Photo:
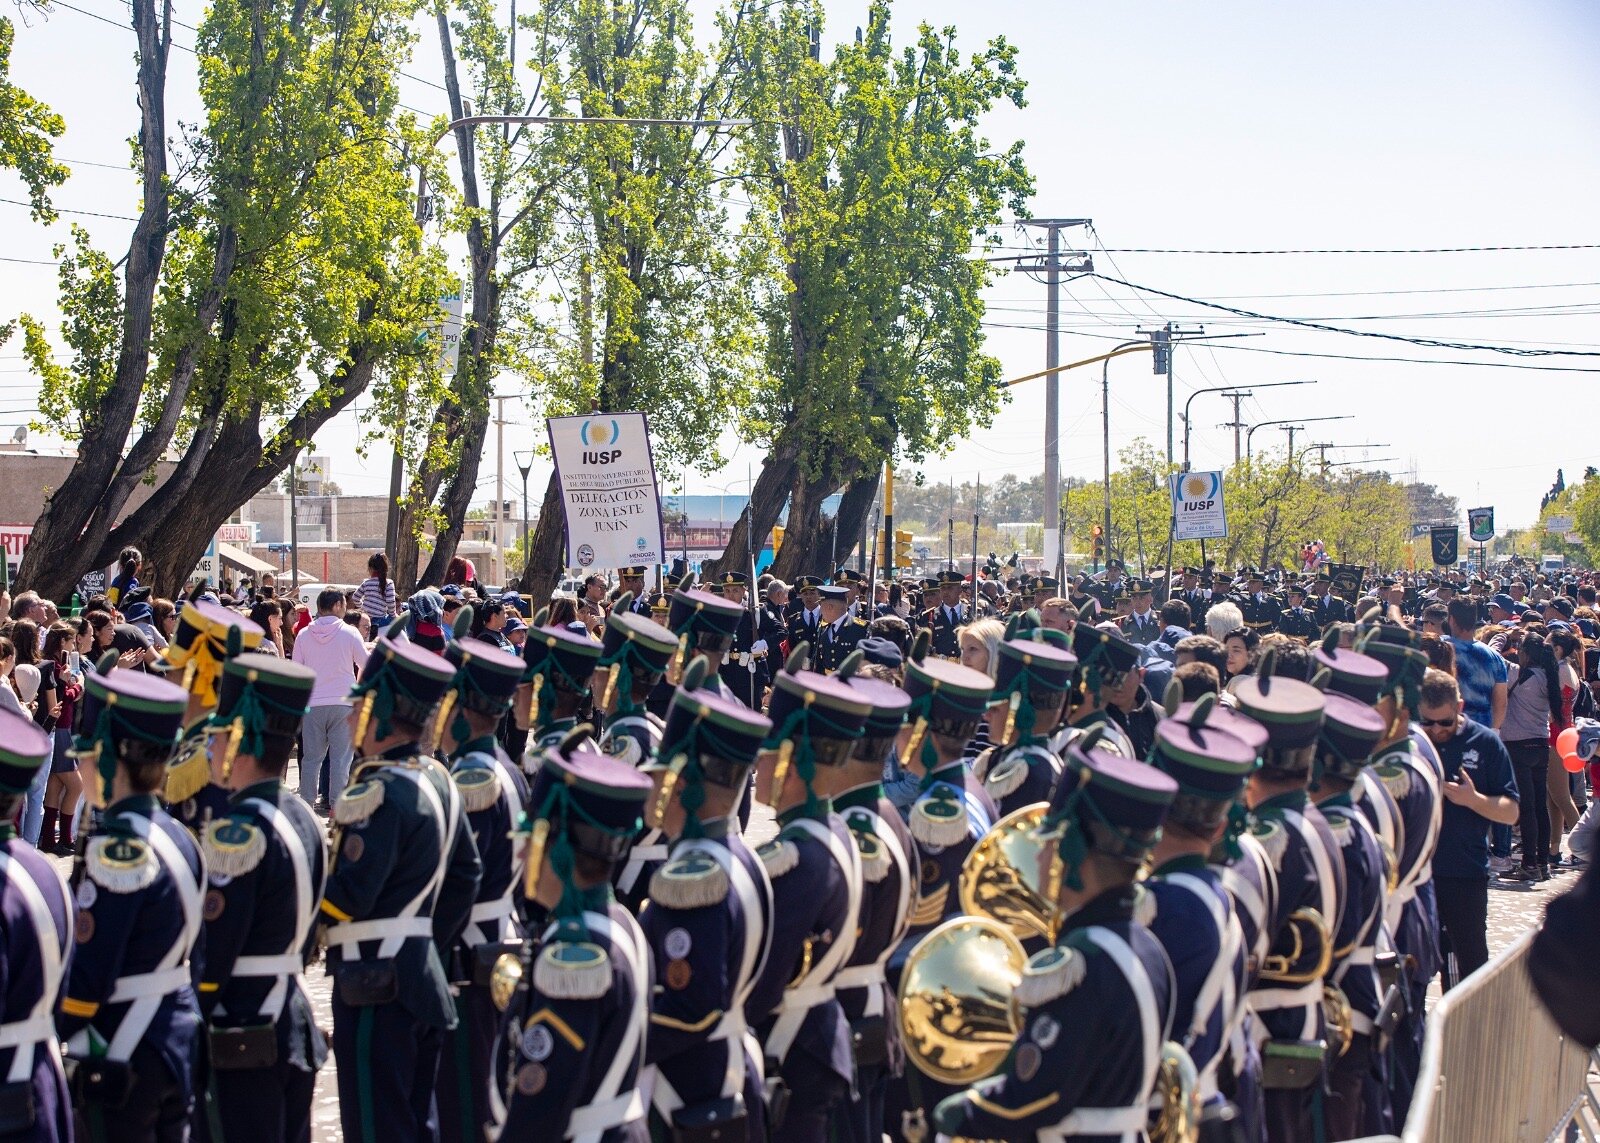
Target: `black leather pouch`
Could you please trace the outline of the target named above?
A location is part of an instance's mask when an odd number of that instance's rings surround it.
[[[278,1061],[278,1038],[276,1026],[271,1021],[236,1027],[208,1026],[211,1067],[219,1071],[271,1068]]]
[[[31,1079],[16,1082],[0,1084],[0,1136],[11,1136],[30,1131],[36,1125],[37,1111]]]
[[[127,1103],[135,1084],[135,1074],[128,1063],[98,1058],[77,1060],[71,1079],[71,1089],[76,1099],[107,1108],[120,1108]]]
[[[855,1060],[858,1067],[873,1067],[885,1065],[888,1058],[888,1029],[886,1019],[882,1016],[864,1016],[852,1025],[852,1032]]]
[[[1267,1090],[1302,1090],[1320,1081],[1323,1073],[1326,1050],[1324,1041],[1270,1040],[1262,1048],[1262,1087]]]
[[[399,992],[398,973],[393,958],[363,961],[346,961],[339,964],[334,972],[339,998],[342,1002],[353,1007],[375,1006],[396,1001]]]
[[[730,1143],[735,1140],[744,1140],[748,1134],[746,1110],[742,1093],[737,1093],[730,1098],[717,1100],[678,1109],[672,1113],[671,1136],[672,1143]]]
[[[791,1095],[791,1090],[781,1076],[769,1075],[765,1082],[764,1092],[766,1105],[769,1133],[776,1133],[781,1130],[785,1121]]]
[[[501,956],[508,954],[519,954],[522,948],[522,940],[512,939],[495,942],[489,942],[476,946],[471,951],[470,974],[470,983],[479,987],[486,987],[490,984],[494,967]]]

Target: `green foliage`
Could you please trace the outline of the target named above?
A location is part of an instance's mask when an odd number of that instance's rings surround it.
[[[9,80],[11,56],[15,38],[15,26],[9,18],[0,15],[0,168],[15,170],[28,190],[32,217],[39,222],[53,222],[57,216],[49,201],[48,190],[64,183],[69,171],[53,159],[52,142],[63,134],[66,126],[62,117]]]
[[[78,436],[114,381],[122,317],[121,285],[111,259],[93,247],[89,233],[74,223],[71,228],[73,248],[58,244],[52,252],[58,260],[59,302],[63,317],[61,337],[73,354],[70,367],[57,362],[46,328],[29,314],[18,319],[24,331],[24,353],[32,370],[40,379],[40,413],[47,426],[67,437]]]

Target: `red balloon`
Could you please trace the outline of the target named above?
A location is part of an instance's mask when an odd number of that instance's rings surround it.
[[[1568,755],[1576,754],[1578,747],[1578,730],[1574,727],[1568,727],[1558,734],[1555,745],[1558,753],[1564,760]]]
[[[1562,761],[1566,770],[1571,773],[1580,773],[1585,769],[1586,762],[1575,753],[1561,755]]]

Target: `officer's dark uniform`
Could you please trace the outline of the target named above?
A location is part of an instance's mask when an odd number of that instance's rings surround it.
[[[813,646],[814,666],[819,673],[830,674],[837,670],[847,657],[868,633],[868,623],[846,612],[831,624],[824,620],[819,625]],[[824,599],[842,604],[848,592],[846,588],[832,585],[819,589]]]
[[[309,807],[277,777],[234,790],[228,814],[213,819],[203,832],[201,846],[209,879],[205,902],[203,973],[199,987],[200,1012],[206,1023],[209,1068],[205,1096],[195,1110],[196,1136],[218,1140],[258,1138],[310,1140],[310,1106],[317,1072],[327,1057],[327,1042],[316,1024],[302,974],[314,947],[313,932],[325,876],[326,854],[323,828]],[[230,659],[223,668],[213,727],[226,732],[218,737],[223,772],[231,774],[239,753],[261,759],[268,749],[286,751],[298,731],[316,681],[314,671],[276,656],[251,653]]]
[[[1208,1115],[1219,1116],[1223,1102],[1218,1079],[1226,1049],[1242,1014],[1247,978],[1247,952],[1244,933],[1220,870],[1209,865],[1206,854],[1176,854],[1158,864],[1145,885],[1157,904],[1151,928],[1172,962],[1175,976],[1173,1036],[1188,1052],[1199,1076],[1200,1094]],[[1210,723],[1216,705],[1209,695],[1158,726],[1150,762],[1177,782],[1178,793],[1168,819],[1198,836],[1208,836],[1230,817],[1245,781],[1257,763],[1257,744],[1227,732],[1221,721]],[[1224,834],[1230,842],[1236,838],[1237,828]]]
[[[1150,605],[1150,598],[1143,600],[1145,609],[1142,615],[1134,611],[1118,620],[1122,635],[1128,642],[1136,646],[1143,646],[1158,640],[1163,630],[1162,618]],[[1152,594],[1152,585],[1146,580],[1134,580],[1129,583],[1129,597],[1134,606],[1138,606],[1137,597],[1142,595],[1148,597]]]
[[[1264,590],[1264,579],[1260,573],[1251,570],[1247,574],[1247,589],[1237,597],[1245,625],[1262,635],[1274,630],[1281,609],[1277,599]]]
[[[592,678],[600,653],[600,645],[585,635],[548,625],[537,625],[529,628],[522,650],[524,665],[522,685],[514,702],[519,713],[526,705],[526,720],[529,724],[527,748],[519,763],[525,775],[532,775],[544,750],[559,743],[577,724],[576,714],[557,715],[558,703],[581,710],[589,696]]]
[[[642,565],[617,568],[619,583],[632,578],[638,581],[637,589],[627,589],[625,584],[619,592],[612,611],[618,610],[648,618],[650,607],[648,594],[643,582],[649,567]],[[626,602],[621,598],[627,596]]]
[[[1354,805],[1347,789],[1316,801],[1336,839],[1344,868],[1347,895],[1327,984],[1349,1005],[1349,1026],[1331,1030],[1329,1096],[1326,1111],[1328,1139],[1352,1139],[1367,1133],[1362,1124],[1387,1120],[1387,1096],[1374,1071],[1374,1056],[1379,1051],[1377,1021],[1384,1002],[1375,966],[1387,875],[1379,841],[1363,814]],[[1326,698],[1324,725],[1318,753],[1324,779],[1358,783],[1372,752],[1386,730],[1383,719],[1370,707],[1338,693]]]
[[[189,601],[179,609],[177,628],[161,656],[171,669],[182,673],[172,677],[191,693],[190,719],[164,785],[163,796],[172,814],[198,836],[210,820],[230,813],[230,791],[216,780],[211,762],[212,746],[208,716],[218,703],[217,689],[223,665],[231,656],[258,648],[264,635],[262,628],[236,612],[208,601]]]
[[[915,727],[903,764],[913,757],[924,771],[919,794],[908,813],[908,827],[914,841],[918,886],[908,931],[890,957],[887,968],[890,985],[898,989],[901,971],[914,946],[938,924],[962,912],[959,890],[960,871],[968,854],[999,818],[992,800],[961,758],[940,761],[929,734],[961,739],[971,737],[989,702],[993,685],[987,675],[959,664],[931,659],[907,662],[904,687],[912,702],[907,716]],[[939,1100],[954,1090],[909,1067],[902,1078],[890,1084],[885,1106],[885,1126],[891,1136],[914,1134],[914,1125],[923,1124]]]
[[[195,837],[164,811],[154,793],[129,795],[107,807],[72,881],[78,908],[75,949],[57,1023],[74,1070],[73,1090],[80,1117],[79,1133],[103,1139],[178,1140],[187,1136],[200,1026],[190,955],[201,933],[203,864]],[[152,675],[115,669],[86,677],[74,747],[86,765],[95,803],[104,806],[118,768],[133,761],[166,763],[172,756],[189,697],[180,687]]]
[[[539,883],[548,872],[559,882],[559,900],[542,902],[551,913],[506,1014],[506,1036],[515,1042],[512,1070],[504,1079],[504,1114],[492,1137],[504,1139],[567,1139],[641,1143],[649,1138],[645,1102],[638,1083],[644,1066],[652,986],[650,951],[638,923],[612,896],[608,877],[592,885],[579,885],[572,862],[580,856],[605,865],[619,860],[636,831],[652,784],[647,776],[583,742],[548,753],[529,791],[533,834],[529,883]]]
[[[802,641],[816,646],[818,627],[820,623],[820,601],[815,607],[807,608],[801,598],[803,592],[819,590],[823,584],[822,577],[811,575],[798,576],[793,586],[786,616],[787,634],[790,652]]]
[[[991,747],[977,758],[973,768],[1001,816],[1050,798],[1061,772],[1062,760],[1048,745],[1056,725],[1041,725],[1036,703],[1060,704],[1079,665],[1075,655],[1046,641],[1020,636],[998,644],[994,701],[1010,701],[1008,720],[1013,724],[1005,742]]]
[[[847,684],[807,670],[777,675],[768,712],[774,726],[764,746],[778,752],[778,769],[800,778],[806,796],[778,813],[779,835],[758,850],[773,887],[774,903],[770,958],[750,995],[746,1008],[768,1062],[768,1075],[780,1077],[790,1096],[787,1108],[768,1125],[771,1140],[822,1143],[833,1107],[848,1097],[854,1072],[850,1029],[836,995],[835,976],[851,957],[858,933],[862,883],[861,861],[853,836],[826,796],[816,795],[813,783],[817,768],[841,766],[848,760],[854,739],[859,739],[871,706]],[[773,772],[773,800],[781,806],[785,788],[784,774]]]
[[[466,925],[482,873],[456,784],[441,764],[420,755],[413,739],[359,762],[335,806],[333,856],[321,906],[327,926],[328,966],[334,981],[332,1005],[342,1127],[347,1140],[410,1140],[432,1138],[433,1093],[444,1032],[457,1024],[442,959]],[[395,715],[420,729],[456,674],[445,659],[413,644],[392,642],[386,635],[377,641],[352,695],[359,707],[358,750],[369,718],[379,738],[389,735]]]
[[[759,609],[752,610],[748,597],[742,606],[742,613],[733,633],[733,641],[719,670],[723,683],[737,699],[752,709],[759,709],[770,677],[769,664],[777,649],[776,642],[768,643],[766,633],[767,625]],[[719,582],[724,591],[731,587],[744,586],[751,591],[747,573],[728,571],[721,576]],[[757,648],[758,642],[766,645]]]
[[[960,647],[956,629],[972,621],[971,607],[959,599],[956,604],[948,607],[941,602],[936,602],[923,612],[923,623],[932,633],[931,654],[944,658],[959,659]],[[960,585],[963,581],[960,571],[946,570],[939,573],[938,582],[941,586],[949,584]]]
[[[524,671],[523,659],[478,640],[459,638],[446,646],[445,659],[457,669],[449,693],[454,699],[440,705],[441,720],[453,743],[449,762],[483,872],[465,928],[455,942],[446,965],[454,994],[457,1023],[441,1056],[437,1089],[440,1134],[442,1139],[479,1141],[493,1117],[490,1101],[491,1059],[499,1017],[490,997],[489,978],[499,955],[519,948],[523,934],[515,903],[522,869],[511,834],[519,825],[528,796],[524,775],[498,749],[493,733],[475,738],[460,711],[469,710],[497,721],[507,713]]]
[[[1122,1140],[1143,1138],[1162,1048],[1173,1027],[1173,966],[1141,918],[1149,909],[1131,875],[1155,841],[1176,789],[1171,779],[1148,765],[1095,751],[1073,750],[1046,819],[1047,828],[1061,831],[1058,854],[1065,886],[1077,886],[1083,848],[1127,863],[1130,882],[1106,890],[1060,917],[1056,946],[1031,957],[1015,994],[1024,1028],[997,1073],[944,1100],[933,1113],[932,1125],[942,1136],[1004,1140],[1066,1139]]]
[[[0,1112],[0,1137],[55,1143],[71,1139],[71,1110],[53,1015],[64,983],[76,912],[71,896],[47,857],[18,838],[8,819],[0,822],[0,911],[6,919],[0,938],[0,962],[4,965],[6,988],[0,1003],[0,1036],[7,1045],[0,1049],[0,1074],[4,1074],[4,1108]],[[50,736],[32,722],[7,711],[0,711],[0,795],[10,804],[20,803],[40,768],[50,763],[54,747]]]
[[[855,1090],[849,1102],[836,1106],[833,1122],[836,1137],[854,1143],[879,1143],[884,1133],[885,1099],[890,1078],[903,1073],[904,1055],[896,996],[887,981],[887,962],[907,931],[918,882],[915,842],[896,809],[886,796],[881,780],[871,780],[834,796],[834,806],[854,835],[863,869],[862,903],[856,948],[836,979],[837,994],[852,1032],[856,1074]],[[906,693],[883,679],[850,678],[851,687],[872,705],[862,737],[852,750],[852,766],[881,768],[911,705]]]
[[[1331,593],[1332,580],[1330,576],[1319,572],[1314,581],[1314,595],[1312,601],[1312,612],[1320,630],[1331,623],[1348,622],[1354,618],[1350,605],[1343,599]]]
[[[1262,1043],[1266,1138],[1273,1143],[1313,1138],[1314,1102],[1321,1100],[1327,1033],[1323,1012],[1323,962],[1341,922],[1345,890],[1343,864],[1327,820],[1309,803],[1304,786],[1259,801],[1252,810],[1252,832],[1272,859],[1278,880],[1277,913],[1272,922],[1273,939],[1267,959],[1248,997]],[[1260,772],[1279,780],[1309,781],[1323,718],[1324,695],[1310,685],[1282,677],[1255,677],[1234,690],[1241,711],[1261,723],[1270,736]]]
[[[670,597],[667,627],[678,640],[682,651],[679,667],[697,652],[719,653],[725,656],[733,644],[735,633],[745,610],[718,595],[697,589],[680,587]],[[646,702],[647,709],[659,718],[664,718],[675,688],[670,672],[660,679],[650,693]],[[718,676],[708,680],[707,686],[719,693],[733,696]]]
[[[1276,626],[1279,633],[1309,641],[1317,639],[1321,634],[1321,630],[1312,611],[1304,607],[1304,591],[1297,588],[1290,588],[1289,595],[1290,607],[1280,612]]]
[[[669,709],[661,756],[649,767],[674,772],[685,819],[667,860],[652,876],[641,924],[652,954],[657,989],[652,1000],[647,1056],[651,1071],[651,1120],[657,1136],[670,1139],[722,1127],[725,1139],[765,1140],[765,1112],[761,1056],[747,1048],[746,1002],[766,966],[773,905],[771,885],[760,859],[745,845],[729,816],[701,816],[691,808],[702,803],[708,784],[730,793],[742,790],[771,722],[735,701],[702,691],[680,689]]]

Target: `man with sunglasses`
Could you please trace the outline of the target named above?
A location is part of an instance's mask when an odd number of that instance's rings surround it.
[[[1444,765],[1443,814],[1433,866],[1443,959],[1442,987],[1447,989],[1487,962],[1486,926],[1489,871],[1489,824],[1514,824],[1519,813],[1519,797],[1508,752],[1497,733],[1467,717],[1455,677],[1431,668],[1422,682],[1418,720]]]

